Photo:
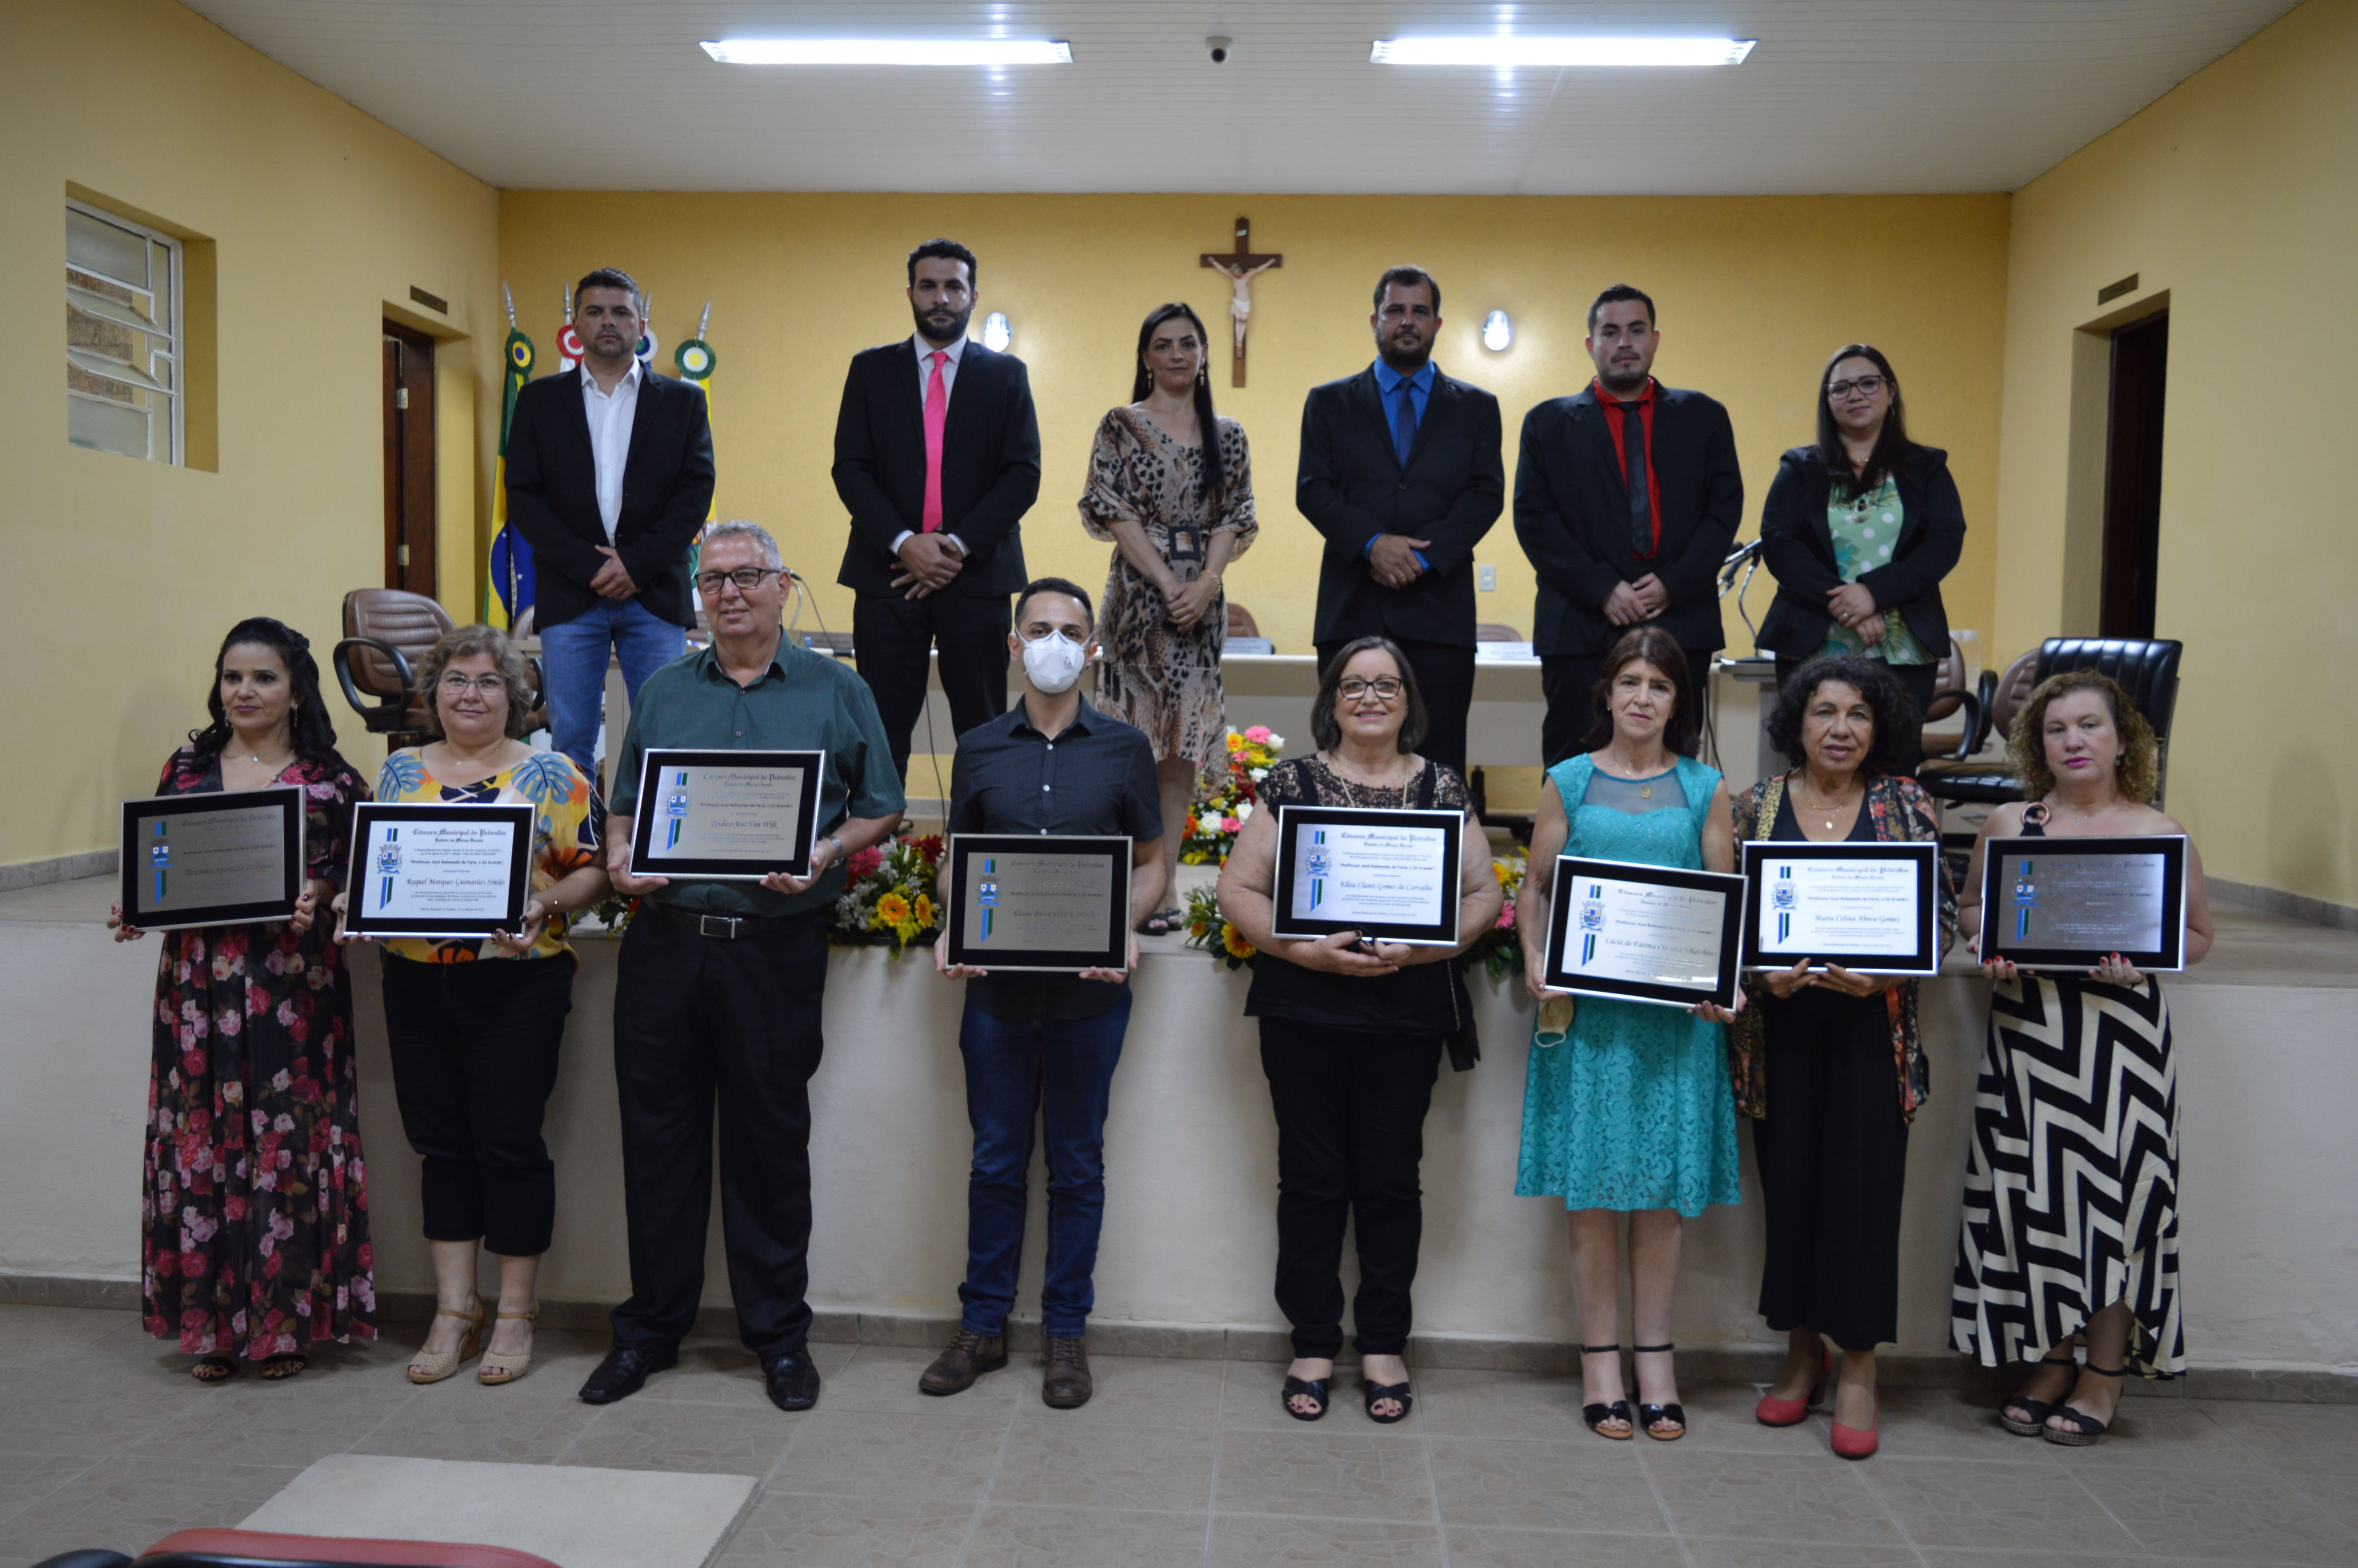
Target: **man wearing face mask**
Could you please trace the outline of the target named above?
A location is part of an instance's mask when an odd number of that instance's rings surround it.
[[[857,669],[874,695],[897,768],[905,775],[914,729],[925,702],[930,649],[939,648],[939,676],[957,734],[1003,712],[1006,705],[1008,597],[1026,581],[1019,520],[1037,498],[1041,446],[1026,367],[1021,360],[967,340],[968,326],[979,298],[976,257],[964,244],[939,238],[920,245],[909,254],[907,295],[916,327],[914,338],[860,351],[851,362],[839,410],[832,478],[852,524],[837,580],[856,592],[853,628]]]
[[[1522,426],[1514,501],[1515,529],[1537,575],[1534,640],[1546,702],[1541,748],[1547,766],[1605,741],[1594,692],[1607,654],[1630,628],[1657,623],[1679,643],[1700,693],[1707,688],[1714,654],[1725,644],[1714,580],[1739,525],[1743,490],[1729,416],[1722,405],[1700,392],[1663,387],[1650,375],[1660,341],[1651,297],[1626,284],[1605,289],[1589,307],[1587,348],[1596,370],[1589,388],[1531,408]]]
[[[1042,1397],[1053,1408],[1084,1405],[1094,1391],[1084,1344],[1104,1196],[1103,1126],[1131,1003],[1127,976],[1138,960],[1133,934],[1125,969],[995,975],[947,963],[947,934],[936,942],[936,971],[968,981],[959,1041],[974,1145],[968,1195],[968,1258],[960,1328],[919,1380],[925,1394],[954,1395],[1007,1362],[1005,1320],[1014,1303],[1022,1243],[1033,1117],[1040,1117],[1049,1173],[1048,1235],[1041,1302],[1047,1358]],[[1097,647],[1090,597],[1080,586],[1053,577],[1028,584],[1018,601],[1008,650],[1022,659],[1022,692],[1013,709],[962,735],[956,752],[947,828],[951,834],[1126,835],[1133,840],[1129,922],[1133,929],[1163,895],[1162,824],[1152,750],[1144,733],[1093,709],[1077,690],[1078,676]],[[937,899],[948,903],[946,858]]]

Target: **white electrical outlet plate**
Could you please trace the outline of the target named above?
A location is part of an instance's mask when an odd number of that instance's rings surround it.
[[[1486,565],[1477,566],[1477,587],[1479,591],[1495,591],[1497,588],[1497,568],[1493,565]]]

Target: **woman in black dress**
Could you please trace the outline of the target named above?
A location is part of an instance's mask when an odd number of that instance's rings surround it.
[[[1771,1328],[1789,1334],[1788,1364],[1756,1409],[1763,1425],[1800,1425],[1833,1368],[1824,1338],[1843,1350],[1832,1437],[1836,1454],[1863,1459],[1877,1447],[1875,1348],[1897,1338],[1898,1242],[1909,1124],[1930,1091],[1918,1023],[1918,982],[1827,967],[1815,974],[1807,957],[1791,968],[1752,978],[1753,1006],[1738,1015],[1729,1033],[1737,1108],[1751,1119],[1768,1219],[1760,1310]],[[1846,654],[1810,660],[1785,681],[1768,733],[1796,766],[1760,782],[1733,803],[1738,840],[1939,841],[1937,807],[1909,772],[1918,709],[1882,662]],[[1940,880],[1939,947],[1944,955],[1956,933],[1956,901],[1944,866]]]
[[[157,795],[298,786],[305,792],[306,889],[290,921],[165,932],[157,985],[143,1189],[143,1321],[153,1336],[178,1339],[199,1381],[219,1382],[250,1361],[273,1380],[302,1371],[313,1344],[373,1341],[376,1335],[349,988],[341,956],[320,915],[342,882],[353,803],[369,797],[366,784],[338,753],[308,640],[275,619],[242,621],[223,641],[207,704],[212,720],[167,760]],[[116,908],[108,921],[118,942],[141,937]]]

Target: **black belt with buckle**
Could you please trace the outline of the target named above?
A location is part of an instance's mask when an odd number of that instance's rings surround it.
[[[704,937],[719,940],[736,940],[768,934],[799,916],[763,917],[760,916],[732,916],[682,910],[663,904],[650,903],[644,906],[665,923],[685,927]]]

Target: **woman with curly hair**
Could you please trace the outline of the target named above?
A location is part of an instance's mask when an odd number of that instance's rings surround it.
[[[222,1382],[248,1362],[273,1381],[302,1371],[314,1344],[373,1341],[376,1336],[349,986],[341,954],[316,916],[343,879],[353,803],[369,797],[366,784],[339,754],[308,639],[278,621],[261,616],[238,622],[222,642],[207,705],[211,720],[167,761],[157,795],[298,786],[305,795],[305,887],[289,921],[164,932],[157,985],[143,1189],[143,1320],[149,1335],[178,1339],[199,1382]],[[108,920],[117,942],[142,936],[116,907]]]
[[[525,740],[536,697],[531,667],[502,632],[481,623],[448,633],[425,657],[416,674],[433,741],[391,753],[378,776],[376,799],[405,803],[527,804],[535,807],[532,882],[519,931],[487,938],[389,938],[381,969],[388,1045],[405,1133],[421,1160],[423,1223],[437,1279],[437,1310],[424,1346],[406,1368],[413,1383],[442,1381],[481,1349],[478,1381],[494,1386],[522,1377],[530,1365],[538,1262],[553,1236],[555,1173],[541,1134],[546,1103],[554,1087],[577,959],[567,937],[568,917],[604,897],[610,886],[599,848],[605,812],[592,781],[563,752],[536,751]],[[476,1287],[478,1250],[485,1246],[501,1261],[498,1318],[487,1338]]]
[[[1952,1344],[1985,1366],[2035,1360],[2032,1376],[1999,1412],[2007,1431],[2072,1446],[2096,1443],[2113,1421],[2128,1368],[2149,1379],[2176,1378],[2185,1368],[2178,1278],[2178,1110],[2170,1022],[2159,984],[2115,954],[2085,975],[2027,973],[2003,958],[1983,966],[1993,984],[1990,1030],[1978,1082],[1952,1307]],[[2008,743],[2026,801],[1994,809],[1976,841],[1960,903],[1960,925],[1979,948],[1983,857],[1993,838],[2184,835],[2185,827],[2154,806],[2160,752],[2153,730],[2115,680],[2083,669],[2050,676],[2033,692],[2015,720]],[[2184,957],[2190,966],[2206,955],[2213,939],[2199,857],[2189,847]],[[2074,1372],[2073,1339],[2086,1344],[2086,1364]]]
[[[1930,1091],[1918,1021],[1918,982],[1898,976],[1858,974],[1804,957],[1791,968],[1750,977],[1752,1001],[1729,1028],[1736,1105],[1751,1121],[1766,1209],[1766,1249],[1759,1309],[1771,1328],[1789,1334],[1788,1363],[1756,1409],[1763,1425],[1801,1424],[1833,1370],[1824,1339],[1843,1350],[1831,1442],[1837,1455],[1863,1459],[1877,1447],[1875,1347],[1898,1337],[1898,1278],[1901,1206],[1909,1122]],[[1760,782],[1733,803],[1737,840],[1939,841],[1937,807],[1910,773],[1918,708],[1885,662],[1846,654],[1810,659],[1786,681],[1768,723],[1769,741],[1796,765]],[[1943,954],[1955,937],[1956,901],[1944,869],[1940,886],[1940,946]]]

